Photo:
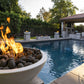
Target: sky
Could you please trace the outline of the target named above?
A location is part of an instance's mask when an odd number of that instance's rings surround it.
[[[20,0],[19,3],[24,10],[26,10],[27,13],[31,13],[32,18],[35,18],[36,16],[39,12],[42,7],[44,7],[48,12],[49,8],[52,8],[53,4],[51,1],[52,0]]]
[[[75,13],[79,14],[77,13],[84,13],[84,0],[71,0],[75,6],[79,8],[79,10]]]
[[[19,0],[19,3],[23,9],[24,10],[28,13],[31,13],[32,18],[35,18],[36,16],[39,12],[42,7],[44,7],[48,12],[49,8],[52,8],[53,4],[54,3],[50,1],[52,0]],[[84,0],[71,0],[75,6],[79,8],[79,11],[76,12],[77,14],[82,13],[84,13]]]

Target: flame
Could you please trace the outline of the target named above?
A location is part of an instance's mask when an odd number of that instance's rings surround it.
[[[8,39],[7,34],[11,33],[11,31],[9,27],[7,25],[5,35],[3,32],[4,27],[2,26],[0,27],[1,33],[2,38],[0,44],[0,49],[2,50],[3,54],[9,54],[11,57],[11,55],[15,57],[15,58],[18,57],[18,53],[22,53],[23,51],[23,47],[20,43],[16,43],[14,40],[14,38],[9,38]],[[8,20],[10,23],[9,19],[8,17]]]
[[[9,24],[10,22],[10,17],[7,17],[7,20]]]
[[[11,33],[11,31],[7,25],[6,31],[6,35],[7,34]]]
[[[0,30],[3,30],[5,28],[2,26],[1,25]]]
[[[59,33],[59,31],[58,31],[55,33]]]
[[[30,31],[25,31],[28,32]]]

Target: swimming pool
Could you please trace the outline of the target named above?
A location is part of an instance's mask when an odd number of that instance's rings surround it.
[[[83,41],[71,40],[62,40],[58,41],[44,42],[43,42],[27,43],[22,45],[25,47],[29,47],[41,49],[46,56],[47,54],[48,58],[48,59],[46,63],[41,71],[38,76],[43,80],[45,84],[47,84],[54,80],[54,79],[58,78],[62,76],[71,70],[80,65],[84,62],[84,43]]]

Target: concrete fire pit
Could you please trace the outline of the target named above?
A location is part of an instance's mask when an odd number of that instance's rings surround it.
[[[36,77],[38,73],[39,73],[46,61],[47,60],[47,56],[45,56],[42,52],[42,58],[37,62],[31,65],[21,68],[12,69],[4,70],[0,70],[0,84],[32,84],[32,82],[30,81],[32,81],[34,77]]]
[[[24,32],[24,40],[29,41],[30,40],[30,36],[31,32]]]

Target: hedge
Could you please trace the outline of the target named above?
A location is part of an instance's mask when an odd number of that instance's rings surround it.
[[[30,31],[32,36],[33,36],[37,35],[35,36],[40,35],[53,35],[55,31],[59,30],[56,28],[57,27],[53,25],[46,22],[42,22],[41,20],[33,19],[31,19],[27,17],[23,17],[19,14],[15,13],[12,11],[9,13],[8,11],[4,12],[1,12],[0,10],[0,24],[4,23],[6,28],[7,25],[9,25],[9,26],[11,30],[11,34],[13,34],[17,36],[21,36],[22,35],[23,36],[24,35],[24,31]],[[11,18],[11,20],[10,24],[8,24],[7,23],[6,18],[9,17]]]

